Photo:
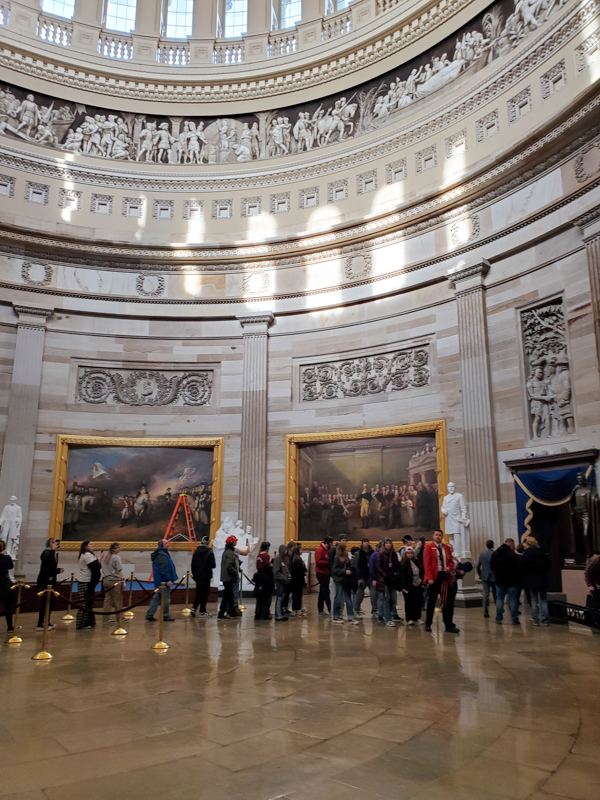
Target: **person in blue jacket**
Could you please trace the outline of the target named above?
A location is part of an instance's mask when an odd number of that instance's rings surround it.
[[[169,611],[170,607],[170,588],[177,580],[177,575],[174,563],[168,551],[169,545],[169,540],[163,539],[158,542],[158,547],[151,555],[153,575],[154,587],[159,588],[163,582],[166,586],[164,601],[164,621],[176,621],[170,615]],[[160,603],[160,592],[156,592],[152,598],[146,616],[146,620],[151,622],[155,621],[154,615],[158,608]]]

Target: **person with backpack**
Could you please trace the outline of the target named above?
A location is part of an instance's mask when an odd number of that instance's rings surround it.
[[[191,616],[195,616],[197,612],[200,617],[210,617],[212,616],[206,609],[212,579],[213,571],[216,567],[216,562],[213,550],[209,547],[209,536],[203,536],[201,543],[194,552],[191,563],[191,568],[192,576],[196,584],[196,593],[191,612]]]

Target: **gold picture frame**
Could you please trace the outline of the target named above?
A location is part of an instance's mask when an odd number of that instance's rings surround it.
[[[446,438],[446,421],[442,419],[429,422],[424,422],[364,430],[338,431],[316,433],[288,434],[286,438],[286,457],[285,542],[299,541],[305,550],[315,550],[319,545],[319,541],[303,541],[298,539],[298,446],[312,444],[346,441],[431,434],[435,434],[438,484],[445,487],[448,481],[447,443]],[[359,541],[349,542],[349,546],[361,545]],[[440,512],[440,523],[443,531],[443,517]],[[442,496],[440,492],[439,502],[441,507]]]
[[[210,522],[210,536],[212,540],[221,523],[223,458],[224,437],[198,438],[134,438],[58,435],[57,438],[51,510],[48,536],[61,539],[61,550],[78,550],[81,544],[77,541],[62,541],[63,523],[69,463],[70,448],[86,446],[95,447],[171,447],[212,450],[213,456],[211,517]],[[147,551],[156,549],[156,541],[143,542],[137,541],[120,543],[122,550],[134,550]],[[173,542],[170,548],[174,550],[190,550],[190,542]],[[94,542],[97,546],[106,545],[106,542]]]

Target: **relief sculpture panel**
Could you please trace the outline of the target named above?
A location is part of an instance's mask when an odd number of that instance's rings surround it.
[[[300,370],[301,402],[309,402],[317,400],[334,400],[400,391],[412,388],[427,387],[430,383],[429,348],[421,346],[389,353],[314,364],[303,365]]]
[[[521,312],[521,325],[527,375],[526,382],[530,435],[532,439],[543,439],[564,436],[575,432],[569,359],[567,347],[565,315],[562,299],[558,298]]]
[[[210,370],[194,371],[176,371],[79,367],[77,381],[77,402],[95,405],[130,406],[210,406],[212,401],[214,373]]]
[[[398,68],[352,89],[311,102],[273,110],[224,118],[212,117],[182,117],[138,114],[76,103],[59,98],[29,92],[21,88],[4,84],[0,89],[0,135],[63,151],[112,160],[175,165],[184,167],[253,161],[309,151],[365,134],[393,122],[415,103],[443,90],[457,78],[475,73],[516,47],[562,6],[562,0],[547,0],[537,3],[520,0],[498,0],[455,33],[427,51]]]

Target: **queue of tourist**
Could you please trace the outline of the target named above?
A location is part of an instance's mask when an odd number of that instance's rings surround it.
[[[446,633],[460,633],[453,620],[458,580],[473,568],[469,561],[457,561],[449,544],[444,543],[442,531],[435,530],[432,541],[405,536],[397,552],[391,537],[380,540],[373,547],[367,537],[349,550],[347,537],[343,533],[336,542],[327,535],[315,550],[315,571],[319,589],[317,605],[319,617],[331,617],[334,623],[357,625],[369,614],[391,629],[404,622],[399,613],[399,599],[403,598],[405,621],[408,626],[424,624],[425,631],[431,631],[436,604],[439,598]],[[495,622],[502,625],[506,601],[512,625],[519,625],[521,597],[524,592],[535,626],[550,626],[546,584],[551,562],[534,537],[528,535],[520,546],[510,537],[496,549],[494,541],[489,539],[475,566],[483,588],[483,616],[489,618],[490,594],[495,606]],[[271,621],[274,597],[274,622],[287,622],[291,617],[306,617],[303,599],[309,577],[299,541],[281,545],[272,559],[269,542],[262,542],[254,571],[255,621]],[[125,582],[118,541],[111,544],[108,550],[96,556],[91,542],[83,541],[78,555],[78,596],[77,629],[94,628],[97,619],[93,609],[97,584],[101,580],[106,624],[120,623]],[[239,617],[242,580],[240,557],[248,554],[248,549],[239,549],[236,536],[228,536],[220,567],[220,579],[224,586],[218,612],[219,621]],[[191,616],[208,617],[207,604],[216,563],[208,537],[204,537],[192,556],[191,573],[197,587]],[[170,589],[177,581],[176,568],[169,552],[169,541],[163,538],[151,555],[153,587],[167,586],[162,607],[164,621],[175,622],[170,613]],[[15,567],[4,542],[0,540],[0,598],[9,633],[13,632],[13,610],[15,599],[9,572]],[[51,538],[41,555],[37,586],[39,593],[49,586],[56,587],[58,575],[64,571],[58,564],[59,539]],[[600,607],[600,555],[591,556],[583,573],[593,602]],[[161,600],[159,592],[154,593],[144,619],[154,623]],[[37,631],[44,630],[45,597],[40,604]],[[369,610],[363,608],[369,598]],[[53,628],[49,615],[48,628]]]

